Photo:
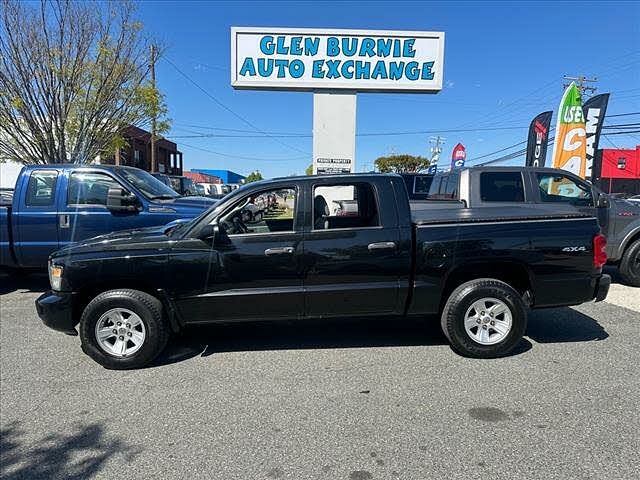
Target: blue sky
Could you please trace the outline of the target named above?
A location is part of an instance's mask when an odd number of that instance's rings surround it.
[[[175,139],[184,154],[185,168],[225,168],[245,174],[258,168],[266,177],[303,173],[311,161],[312,137],[283,138],[279,141],[255,133],[241,118],[245,119],[262,131],[312,135],[312,93],[234,90],[230,85],[230,26],[246,26],[444,31],[446,35],[444,80],[445,88],[437,95],[403,94],[357,94],[357,130],[359,134],[417,131],[441,132],[446,139],[442,160],[450,159],[452,147],[459,141],[466,146],[468,160],[525,140],[529,122],[539,112],[556,109],[562,94],[563,74],[597,76],[598,93],[612,92],[608,114],[640,112],[640,2],[376,2],[234,2],[144,1],[139,4],[139,16],[147,32],[167,46],[166,58],[157,65],[158,85],[166,95],[173,126],[167,137]],[[358,136],[356,146],[357,170],[370,169],[376,157],[392,153],[429,154],[427,133],[407,135]],[[609,139],[620,147],[637,145],[640,136],[615,136]],[[239,135],[235,137],[183,138],[196,134]],[[460,127],[477,131],[447,133]],[[480,130],[493,127],[506,127],[496,131]],[[612,146],[603,139],[600,146]]]

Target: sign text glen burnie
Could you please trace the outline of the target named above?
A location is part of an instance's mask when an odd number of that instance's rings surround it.
[[[321,89],[420,91],[430,93],[439,91],[442,85],[443,67],[444,33],[440,32],[403,32],[294,29],[290,30],[247,28],[232,28],[232,86],[240,88]]]

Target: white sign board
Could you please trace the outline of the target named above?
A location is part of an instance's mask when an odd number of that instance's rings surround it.
[[[360,91],[395,91],[436,93],[442,89],[444,57],[444,32],[356,30],[296,29],[231,27],[231,83],[234,88],[295,90],[317,90],[322,89]]]

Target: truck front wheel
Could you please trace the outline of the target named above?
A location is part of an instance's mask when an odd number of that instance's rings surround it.
[[[441,325],[444,333],[455,351],[465,356],[477,358],[494,358],[506,355],[519,343],[526,329],[527,320],[526,307],[519,293],[504,282],[494,279],[484,278],[466,282],[455,289],[448,298],[441,317]]]
[[[630,286],[640,287],[640,239],[636,240],[628,246],[623,255],[619,266],[619,270],[623,281]]]
[[[169,336],[169,328],[163,318],[161,301],[144,292],[128,289],[117,289],[98,294],[84,309],[80,322],[80,333],[83,351],[98,363],[107,368],[120,370],[125,369],[140,368],[152,362],[164,348]]]

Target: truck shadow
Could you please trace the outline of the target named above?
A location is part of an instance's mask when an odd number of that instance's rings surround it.
[[[32,292],[43,292],[49,289],[49,282],[47,274],[38,272],[29,274],[23,273],[13,273],[9,274],[5,273],[0,273],[0,295],[11,293],[20,290],[24,290]]]
[[[150,367],[156,367],[186,360],[198,356],[204,357],[219,353],[249,351],[352,348],[366,348],[449,345],[441,330],[438,318],[416,321],[399,318],[383,318],[349,319],[313,321],[232,324],[190,328],[181,335],[171,340],[164,352]],[[532,344],[524,338],[510,355],[517,355],[528,351]]]
[[[538,343],[555,343],[578,342],[597,341],[604,340],[609,337],[608,333],[595,319],[572,308],[566,307],[552,309],[534,310],[529,313],[529,318],[526,336]]]
[[[123,456],[123,463],[130,464],[142,450],[138,447],[131,446],[121,439],[105,435],[105,427],[100,423],[78,425],[66,432],[43,435],[38,431],[39,438],[25,438],[27,433],[18,420],[4,425],[0,429],[0,478],[7,480],[46,478],[85,479],[92,478],[101,472],[106,461],[115,455]]]
[[[628,286],[622,279],[619,272],[618,268],[613,266],[605,266],[603,269],[603,273],[610,275],[612,284],[617,284],[621,285]]]
[[[362,348],[449,345],[442,332],[437,318],[420,321],[383,317],[374,319],[349,319],[313,321],[259,323],[246,323],[192,327],[179,336],[173,338],[161,356],[152,364],[151,368],[187,360],[197,356],[206,357],[217,353],[249,351],[349,348]],[[601,341],[609,337],[608,333],[595,319],[574,309],[566,307],[530,312],[526,336],[508,356],[517,356],[534,348],[528,338],[537,343],[555,343]]]

